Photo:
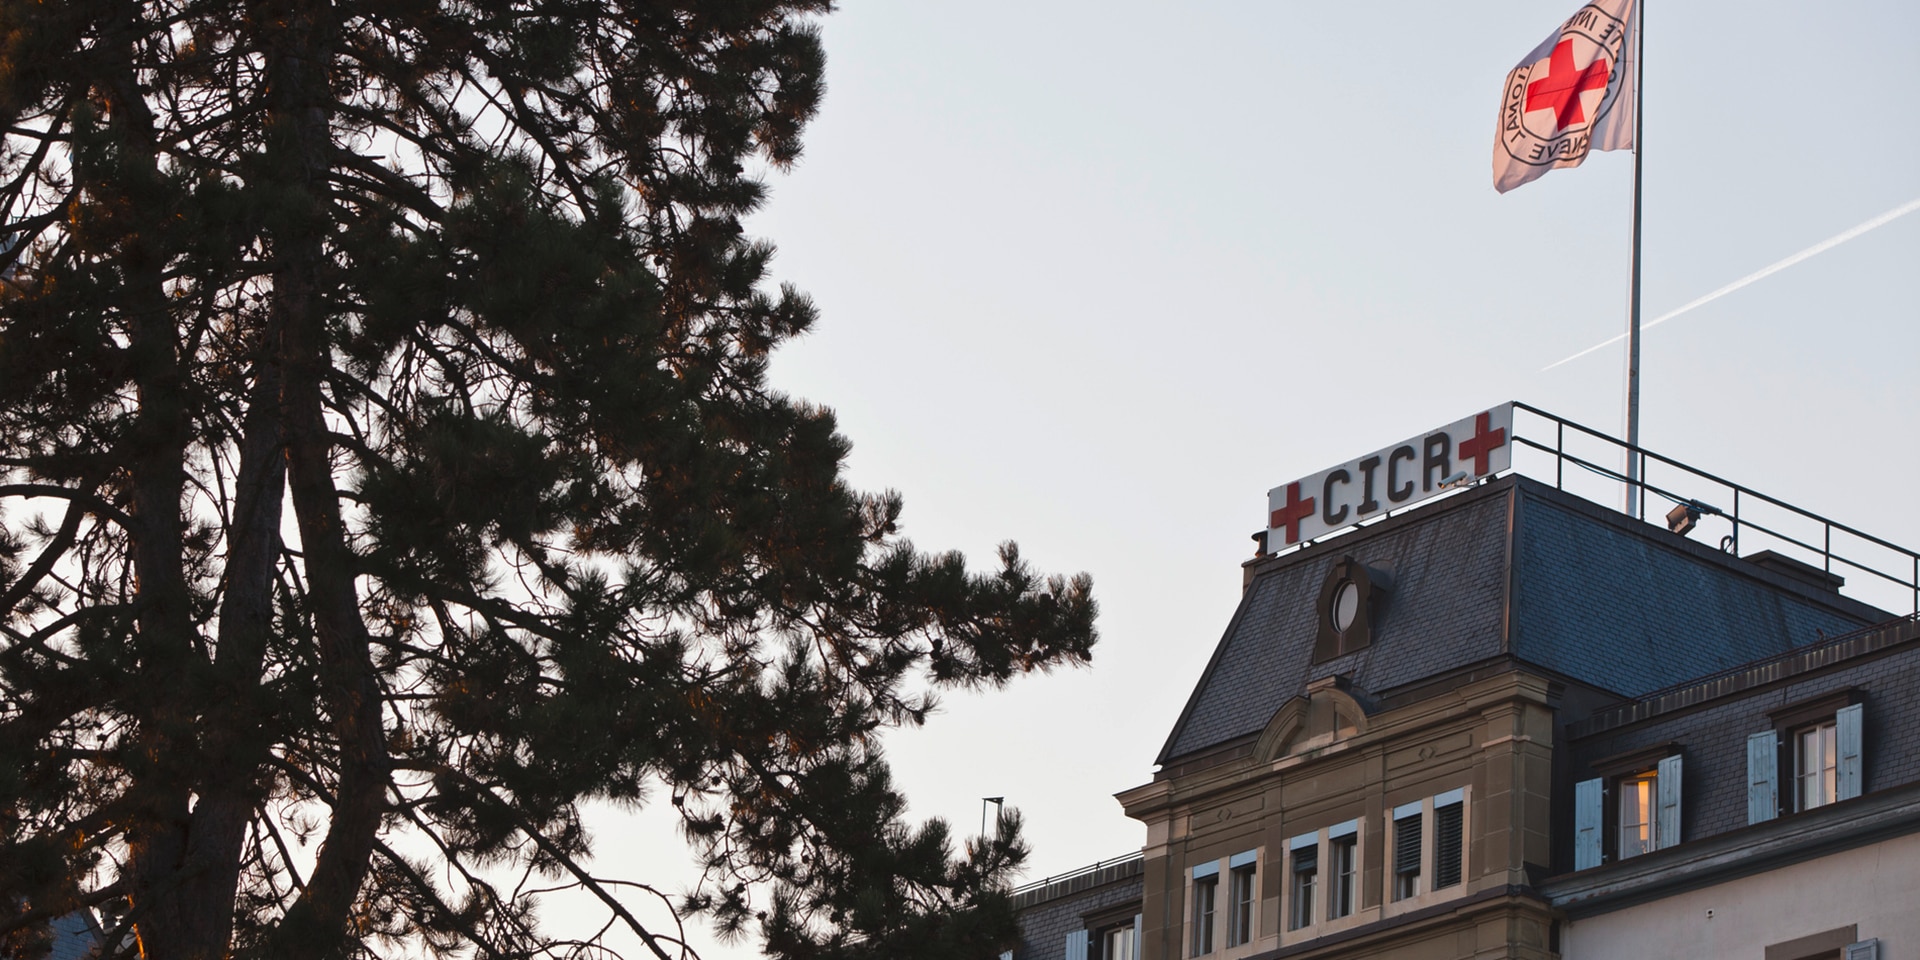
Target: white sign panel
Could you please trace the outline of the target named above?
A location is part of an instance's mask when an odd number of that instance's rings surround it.
[[[1512,403],[1506,403],[1420,436],[1270,490],[1268,550],[1276,550],[1430,498],[1451,487],[1510,468],[1511,462]]]

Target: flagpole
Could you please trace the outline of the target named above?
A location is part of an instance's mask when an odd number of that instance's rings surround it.
[[[1628,366],[1626,390],[1626,418],[1627,466],[1626,514],[1631,517],[1640,517],[1644,508],[1639,441],[1641,327],[1640,290],[1641,283],[1642,117],[1644,77],[1644,0],[1635,0],[1639,9],[1634,12],[1634,93],[1633,170],[1628,338]]]

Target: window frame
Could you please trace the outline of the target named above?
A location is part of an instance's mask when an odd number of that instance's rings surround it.
[[[1139,935],[1137,918],[1130,918],[1123,922],[1110,923],[1097,928],[1094,940],[1098,947],[1098,956],[1094,960],[1139,960]],[[1125,956],[1116,956],[1112,945],[1117,937],[1125,946],[1123,952]]]
[[[1794,728],[1790,735],[1793,757],[1793,812],[1801,812],[1838,802],[1839,765],[1838,718],[1837,713],[1833,716]],[[1813,765],[1808,765],[1807,744],[1810,737],[1814,740],[1819,756]],[[1817,796],[1809,803],[1809,786]]]
[[[1466,793],[1463,787],[1456,796],[1451,792],[1436,797],[1433,806],[1433,831],[1434,863],[1431,887],[1434,891],[1447,890],[1457,886],[1464,887],[1467,876],[1467,849],[1469,844]],[[1459,819],[1456,857],[1453,863],[1455,874],[1452,880],[1443,883],[1442,862],[1442,838],[1446,835],[1440,828],[1441,815],[1444,810],[1457,810]]]
[[[1218,861],[1196,866],[1190,873],[1188,922],[1189,934],[1189,957],[1207,956],[1214,952],[1219,880]]]
[[[1281,871],[1278,938],[1281,946],[1301,943],[1377,919],[1379,905],[1367,903],[1367,882],[1370,874],[1368,819],[1364,816],[1347,819],[1310,832],[1297,834],[1284,841],[1285,852],[1276,865]],[[1349,886],[1343,898],[1340,856],[1351,849],[1350,870],[1344,877]],[[1304,858],[1310,858],[1313,869],[1309,872],[1297,869]]]
[[[1228,872],[1226,932],[1224,946],[1229,950],[1252,943],[1257,933],[1257,915],[1259,907],[1258,863],[1250,858],[1248,862],[1231,865]]]
[[[1748,736],[1748,824],[1752,824],[1854,798],[1865,792],[1868,749],[1864,693],[1857,687],[1830,692],[1766,712],[1773,727]],[[1834,730],[1832,787],[1821,784],[1821,803],[1805,804],[1802,735],[1822,729],[1831,724]]]
[[[1382,915],[1388,918],[1466,895],[1472,875],[1472,846],[1471,821],[1473,786],[1468,784],[1392,806],[1383,815],[1385,844]],[[1438,810],[1458,805],[1460,812],[1458,880],[1437,888],[1439,857]],[[1408,830],[1417,831],[1418,866],[1413,873],[1401,872],[1398,862],[1402,838]]]
[[[1320,832],[1315,832],[1292,837],[1287,844],[1286,870],[1287,874],[1287,928],[1290,933],[1317,927],[1318,915],[1315,905],[1320,865]],[[1310,852],[1312,859],[1311,869],[1302,870],[1300,860],[1303,851]]]
[[[1196,864],[1186,870],[1184,951],[1181,956],[1230,958],[1250,953],[1261,934],[1259,915],[1260,894],[1263,875],[1263,848],[1258,846]],[[1247,912],[1243,918],[1236,916],[1235,885],[1243,880],[1250,899],[1245,905]],[[1246,940],[1237,940],[1237,919],[1243,919],[1248,935]]]
[[[1352,916],[1357,909],[1359,901],[1360,864],[1358,858],[1358,820],[1352,820],[1329,829],[1326,844],[1326,856],[1324,861],[1326,916],[1327,921],[1336,921]]]
[[[1575,783],[1575,820],[1573,869],[1581,870],[1666,849],[1684,840],[1684,814],[1685,752],[1679,742],[1664,742],[1595,761],[1591,766],[1594,778]],[[1644,837],[1636,847],[1628,844],[1623,808],[1631,786],[1645,783]],[[1586,812],[1588,792],[1597,785],[1597,816]],[[1598,856],[1594,862],[1583,862],[1584,856]],[[1589,827],[1598,835],[1588,840]]]
[[[1611,803],[1606,803],[1609,849],[1614,860],[1623,860],[1662,849],[1662,838],[1658,835],[1659,780],[1657,766],[1610,778]],[[1631,826],[1627,820],[1627,801],[1630,795],[1638,797],[1639,819]],[[1638,827],[1638,835],[1630,849],[1628,831],[1630,826]]]
[[[1389,902],[1399,902],[1416,898],[1422,894],[1421,881],[1424,877],[1425,849],[1429,836],[1425,828],[1426,815],[1426,799],[1419,800],[1393,808],[1388,814],[1389,854]],[[1410,836],[1413,850],[1411,871],[1402,869],[1405,859],[1403,855]]]

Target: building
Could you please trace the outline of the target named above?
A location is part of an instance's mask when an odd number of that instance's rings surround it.
[[[1893,574],[1834,553],[1834,524],[1804,562],[1773,548],[1740,553],[1741,540],[1793,547],[1794,538],[1736,513],[1760,495],[1736,487],[1731,514],[1656,487],[1677,504],[1666,525],[1649,523],[1508,470],[1513,446],[1552,454],[1553,477],[1590,462],[1512,432],[1513,416],[1554,417],[1511,404],[1273,491],[1273,527],[1244,571],[1244,595],[1158,758],[1153,781],[1117,794],[1126,812],[1147,828],[1141,856],[1019,892],[1025,934],[1013,960],[1150,960],[1337,957],[1450,958],[1752,957],[1756,960],[1920,958],[1920,746],[1920,624],[1842,594],[1836,567],[1880,577],[1920,596],[1920,558],[1894,547]],[[1716,547],[1694,528],[1714,515],[1733,531]]]

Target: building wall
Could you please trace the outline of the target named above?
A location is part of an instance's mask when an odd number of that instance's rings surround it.
[[[1562,960],[1646,960],[1658,957],[1723,958],[1730,960],[1798,960],[1768,955],[1768,946],[1855,924],[1858,939],[1879,938],[1881,960],[1920,960],[1920,834],[1910,834],[1774,870],[1669,896],[1659,900],[1567,922],[1561,929]]]
[[[1086,929],[1085,917],[1112,909],[1129,907],[1137,911],[1142,898],[1142,886],[1138,859],[1099,874],[1042,886],[1015,896],[1021,931],[1021,942],[1014,952],[1015,960],[1063,960],[1068,933]],[[1118,879],[1107,879],[1118,874]]]
[[[1180,960],[1189,954],[1187,887],[1191,866],[1258,849],[1260,905],[1254,943],[1208,955],[1223,960],[1273,951],[1328,949],[1343,957],[1543,956],[1548,921],[1544,903],[1506,899],[1505,892],[1543,871],[1550,854],[1553,719],[1547,681],[1522,672],[1508,672],[1344,725],[1327,687],[1279,712],[1256,746],[1243,757],[1122,793],[1129,814],[1148,823],[1143,960]],[[1465,790],[1467,851],[1461,885],[1398,902],[1389,899],[1389,814],[1396,806],[1426,801],[1456,788]],[[1289,931],[1289,839],[1359,820],[1359,873],[1355,912],[1337,920],[1325,919],[1328,856],[1324,847],[1315,926]],[[1532,942],[1537,948],[1505,953],[1510,944]],[[1428,884],[1434,873],[1429,861],[1422,874]]]
[[[1589,775],[1586,765],[1601,757],[1665,743],[1677,743],[1684,758],[1682,840],[1696,840],[1747,826],[1747,736],[1775,728],[1767,712],[1840,691],[1855,690],[1864,706],[1863,792],[1870,794],[1920,780],[1920,706],[1920,629],[1920,625],[1904,620],[1876,629],[1890,644],[1867,657],[1808,670],[1732,695],[1575,740],[1575,779]],[[1792,789],[1790,765],[1782,765],[1780,784],[1784,800]]]

